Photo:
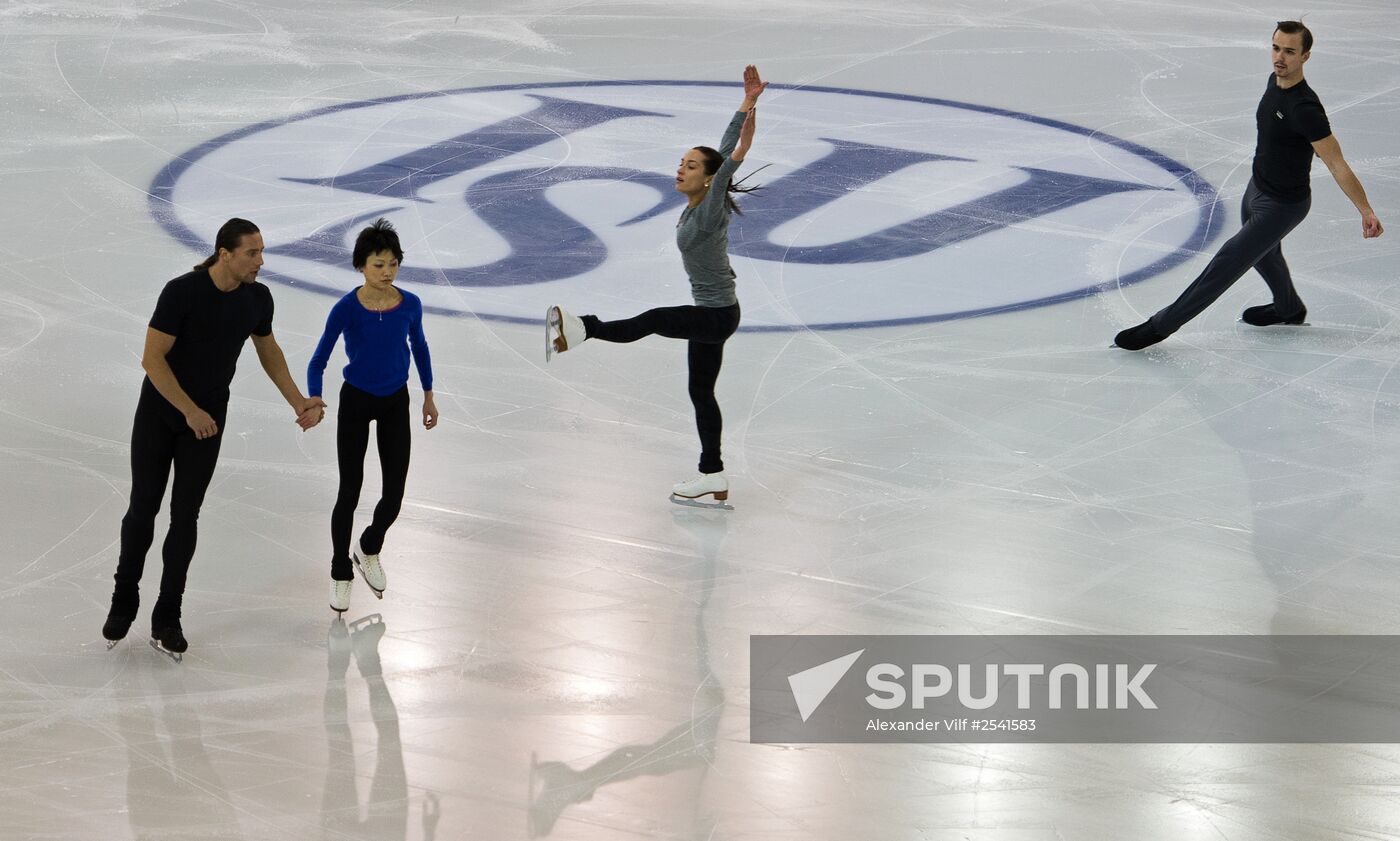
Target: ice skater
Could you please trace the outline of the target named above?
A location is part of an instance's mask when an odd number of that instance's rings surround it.
[[[168,282],[160,295],[145,337],[142,366],[146,373],[135,414],[131,446],[132,485],[129,506],[121,525],[120,552],[110,611],[102,632],[110,648],[126,636],[139,608],[139,584],[154,531],[154,524],[173,468],[169,528],[162,550],[163,567],[159,595],[151,613],[152,645],[178,660],[188,646],[181,624],[182,599],[196,544],[199,512],[214,471],[224,431],[230,385],[245,341],[251,336],[262,367],[295,412],[302,430],[313,428],[324,416],[324,401],[301,395],[272,331],[273,299],[268,288],[256,280],[265,249],[259,228],[245,219],[228,219],[216,234],[215,253],[192,271]]]
[[[423,309],[419,297],[393,285],[404,256],[397,233],[387,220],[380,219],[359,233],[352,254],[352,266],[363,274],[364,284],[342,297],[332,308],[323,334],[307,367],[308,393],[318,397],[322,394],[324,370],[340,335],[345,335],[346,364],[337,417],[338,496],[331,517],[332,558],[329,604],[338,614],[347,611],[355,568],[379,599],[387,585],[380,555],[387,531],[400,513],[410,458],[410,432],[408,383],[410,352],[423,390],[422,423],[431,431],[440,419],[434,400],[430,353],[423,329]],[[381,498],[353,553],[350,546],[355,512],[361,491],[371,421],[376,424],[376,440],[382,476]]]
[[[1118,332],[1114,344],[1126,350],[1141,350],[1165,339],[1211,304],[1252,267],[1258,271],[1272,291],[1273,303],[1246,308],[1240,318],[1252,326],[1303,325],[1307,311],[1296,290],[1281,250],[1281,242],[1306,216],[1310,207],[1310,169],[1314,153],[1323,160],[1339,186],[1360,212],[1363,238],[1379,237],[1384,229],[1368,202],[1364,188],[1344,158],[1319,99],[1304,78],[1303,69],[1314,41],[1311,32],[1300,21],[1280,21],[1272,38],[1273,71],[1256,112],[1258,134],[1251,178],[1242,200],[1242,229],[1226,243],[1181,296],[1140,325]]]
[[[651,309],[630,319],[605,322],[593,315],[575,316],[558,306],[548,308],[546,320],[546,356],[572,349],[589,338],[626,344],[650,335],[688,340],[689,395],[693,404],[701,447],[698,477],[673,486],[673,495],[690,500],[708,495],[721,502],[729,496],[721,453],[722,416],[714,391],[722,363],[725,341],[737,330],[741,313],[735,290],[735,274],[729,262],[727,232],[731,214],[739,210],[729,193],[752,191],[732,183],[732,177],[749,150],[754,136],[756,103],[767,86],[752,64],[743,71],[744,95],[742,105],[731,120],[718,150],[699,145],[685,152],[676,175],[676,189],[689,199],[676,228],[676,239],[691,286],[694,305]]]

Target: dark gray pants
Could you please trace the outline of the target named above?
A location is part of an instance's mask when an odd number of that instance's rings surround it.
[[[1283,202],[1263,194],[1251,179],[1244,196],[1241,209],[1242,229],[1224,244],[1210,262],[1178,299],[1152,316],[1150,321],[1154,329],[1164,335],[1170,335],[1209,306],[1252,267],[1258,271],[1270,288],[1277,313],[1289,317],[1303,309],[1281,250],[1281,242],[1306,216],[1310,208],[1310,198],[1294,203]]]

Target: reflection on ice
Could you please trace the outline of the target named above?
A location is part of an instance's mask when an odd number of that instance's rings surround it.
[[[0,8],[0,189],[0,478],[5,575],[0,584],[0,816],[14,838],[569,838],[762,839],[1371,838],[1400,836],[1400,811],[1385,786],[1400,756],[1391,746],[767,746],[748,743],[748,646],[750,634],[1393,633],[1400,463],[1396,233],[1361,244],[1353,207],[1316,165],[1313,210],[1286,245],[1310,325],[1285,332],[1240,326],[1236,314],[1267,294],[1252,274],[1168,343],[1133,356],[1106,346],[1180,291],[1237,223],[1273,20],[1220,4],[919,3],[577,6],[557,3],[469,10],[441,2],[337,4],[335,13],[269,3],[50,1]],[[218,470],[202,511],[182,619],[192,647],[178,666],[148,649],[146,615],[111,652],[100,640],[130,478],[130,437],[143,337],[160,287],[206,254],[209,220],[250,217],[266,232],[278,339],[294,371],[303,369],[331,302],[354,282],[335,225],[382,210],[399,226],[426,303],[442,421],[385,550],[395,578],[372,619],[327,629],[324,581],[336,463],[333,426],[302,435],[249,353],[241,361]],[[538,345],[544,306],[588,302],[607,317],[687,300],[674,245],[674,166],[734,108],[733,74],[755,61],[773,81],[747,171],[769,163],[730,234],[746,328],[728,342],[719,388],[732,507],[667,502],[695,458],[682,344],[657,339],[543,363]],[[1398,208],[1393,8],[1324,2],[1308,15],[1318,39],[1307,71],[1383,219]],[[1031,215],[984,200],[1050,180],[1104,186],[1097,197]],[[908,256],[869,261],[847,248],[894,228]],[[574,119],[610,108],[648,113],[571,127],[539,97],[571,100]],[[536,277],[512,261],[526,241],[555,268]],[[508,270],[453,285],[455,273],[490,264]],[[621,182],[574,177],[619,169],[640,174]]]

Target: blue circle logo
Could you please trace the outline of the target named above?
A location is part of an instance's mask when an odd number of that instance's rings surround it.
[[[263,277],[338,296],[359,284],[348,253],[358,228],[383,215],[398,227],[407,257],[398,279],[435,312],[532,323],[554,302],[617,318],[649,307],[690,303],[689,287],[674,244],[674,226],[685,199],[673,189],[677,161],[693,145],[717,146],[740,95],[732,83],[640,81],[499,86],[410,95],[339,105],[247,127],[207,142],[167,164],[150,190],[153,213],[174,236],[202,252],[228,216],[250,217],[263,229],[268,248]],[[1191,170],[1149,149],[1081,127],[1014,112],[930,98],[843,89],[771,86],[759,108],[757,140],[739,174],[769,163],[728,232],[747,330],[837,329],[965,318],[1064,301],[1159,274],[1203,249],[1217,230],[1214,189]]]

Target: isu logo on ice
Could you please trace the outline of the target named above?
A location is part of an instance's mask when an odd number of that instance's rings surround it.
[[[160,173],[151,190],[153,211],[174,236],[204,251],[217,225],[233,213],[256,220],[269,242],[264,276],[337,296],[357,283],[349,264],[349,238],[370,219],[387,216],[403,236],[407,259],[399,276],[435,311],[534,322],[549,303],[617,300],[620,311],[689,301],[688,286],[670,240],[684,198],[674,190],[674,167],[687,148],[720,143],[717,132],[738,99],[735,85],[679,82],[620,82],[476,88],[344,104],[240,129],[179,156]],[[994,108],[920,97],[825,88],[783,88],[773,85],[758,112],[761,147],[741,168],[740,176],[771,163],[751,180],[764,188],[740,201],[746,212],[730,226],[730,244],[748,329],[839,328],[960,318],[1058,302],[1155,275],[1204,247],[1213,234],[1213,189],[1185,167],[1142,147],[1088,129]]]

